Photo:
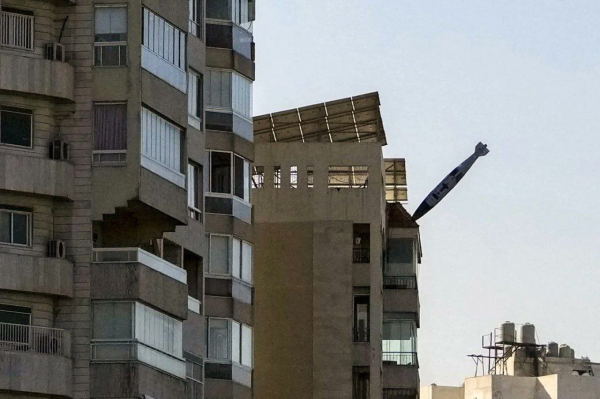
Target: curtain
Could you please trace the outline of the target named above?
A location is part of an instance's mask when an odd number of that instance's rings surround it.
[[[115,104],[107,105],[97,104],[95,107],[95,137],[94,150],[126,150],[127,146],[127,129],[126,104]]]

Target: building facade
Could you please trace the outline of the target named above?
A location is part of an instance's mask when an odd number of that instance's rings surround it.
[[[131,398],[252,398],[253,341],[252,296],[253,235],[250,199],[250,163],[253,158],[252,129],[252,82],[254,78],[253,0],[0,0],[0,387],[3,397]]]
[[[341,398],[370,399],[417,398],[419,386],[416,333],[419,322],[417,270],[420,259],[419,229],[398,201],[406,199],[406,177],[403,159],[384,160],[381,153],[386,140],[380,113],[378,93],[373,93],[254,118],[255,164],[252,177],[255,232],[255,364],[254,387],[256,398]]]

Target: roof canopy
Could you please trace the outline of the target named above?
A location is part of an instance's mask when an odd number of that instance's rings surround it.
[[[296,141],[309,142],[380,142],[383,146],[387,144],[379,107],[380,107],[379,94],[377,92],[363,95],[279,112],[255,117],[254,122],[254,142],[292,142]]]

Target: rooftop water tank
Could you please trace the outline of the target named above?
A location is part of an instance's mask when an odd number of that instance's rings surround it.
[[[531,344],[535,345],[536,343],[535,328],[534,324],[526,323],[521,326],[520,325],[519,334],[519,342],[523,344]]]
[[[500,325],[500,333],[498,343],[512,343],[516,342],[515,335],[516,335],[515,330],[515,324],[509,321],[506,321]]]
[[[559,357],[561,358],[565,358],[574,359],[574,350],[570,348],[570,346],[565,344],[561,344],[559,350]]]
[[[547,351],[546,353],[548,357],[559,357],[559,347],[558,343],[554,342],[549,342],[547,347]]]

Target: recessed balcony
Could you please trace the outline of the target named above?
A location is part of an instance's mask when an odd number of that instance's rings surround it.
[[[24,393],[32,395],[71,397],[72,382],[71,337],[68,331],[57,329],[26,325],[0,323],[0,375],[4,376],[0,381],[0,390],[3,391]]]
[[[185,270],[161,258],[139,248],[95,248],[93,252],[92,268],[91,272],[92,282],[92,299],[139,300],[149,304],[182,320],[188,318],[188,301],[187,274]]]
[[[74,102],[74,68],[66,62],[46,60],[48,59],[27,57],[14,54],[0,53],[0,86],[0,90],[10,91],[49,97],[66,102]]]
[[[39,257],[2,253],[0,256],[0,289],[5,290],[18,291],[60,296],[65,297],[73,297],[73,264],[69,261],[65,259]]]
[[[383,352],[383,388],[389,390],[390,394],[393,390],[408,392],[413,391],[417,393],[420,385],[418,360],[417,353],[413,352]],[[389,398],[394,398],[394,396],[386,396]]]
[[[31,194],[35,194],[48,196],[72,200],[74,199],[74,166],[68,162],[53,160],[46,158],[0,154],[0,190],[6,190]],[[1,75],[4,68],[0,68]],[[19,171],[28,173],[15,173]]]

